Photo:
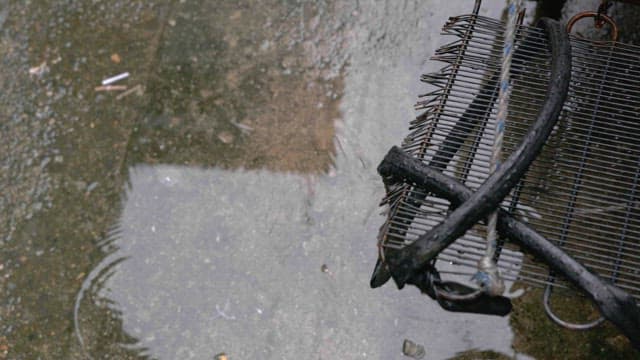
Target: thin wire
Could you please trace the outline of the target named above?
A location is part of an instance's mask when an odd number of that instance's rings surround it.
[[[500,73],[498,103],[498,110],[496,124],[493,129],[493,142],[490,166],[490,173],[493,173],[499,169],[501,164],[502,148],[506,118],[508,114],[508,107],[509,103],[511,66],[515,44],[516,31],[519,11],[522,7],[522,0],[510,0],[508,9],[507,24],[505,32],[505,42],[503,48],[502,61],[502,65]],[[481,283],[484,289],[489,295],[496,296],[501,295],[505,289],[504,283],[500,277],[499,271],[496,263],[494,259],[497,249],[497,227],[498,211],[496,210],[489,215],[487,224],[486,249],[485,255],[481,258],[478,264],[478,272],[473,278]]]

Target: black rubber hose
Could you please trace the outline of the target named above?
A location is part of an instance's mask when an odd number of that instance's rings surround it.
[[[499,215],[497,229],[501,236],[519,244],[531,252],[585,292],[595,303],[604,317],[616,325],[624,335],[628,337],[635,348],[640,350],[640,310],[636,301],[630,294],[601,279],[529,226],[517,220],[503,209],[499,209]],[[427,165],[403,152],[399,147],[393,147],[378,168],[380,175],[384,177],[397,179],[427,190],[438,196],[446,199],[455,207],[468,202],[474,195],[472,191],[456,180],[441,173],[438,169],[432,168]]]
[[[445,220],[417,239],[410,245],[398,250],[390,251],[385,258],[394,281],[400,289],[412,275],[431,261],[443,250],[475,224],[497,208],[502,200],[519,181],[542,148],[558,119],[568,92],[571,72],[571,51],[568,35],[559,22],[549,19],[541,19],[538,24],[545,32],[548,37],[552,57],[551,68],[551,75],[546,98],[536,120],[531,126],[521,143],[496,172],[491,175],[470,198],[449,214]]]

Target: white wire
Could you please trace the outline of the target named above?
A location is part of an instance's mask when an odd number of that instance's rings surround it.
[[[506,119],[508,115],[508,109],[510,93],[510,72],[513,55],[518,15],[523,6],[522,0],[509,0],[504,44],[502,56],[502,64],[499,83],[498,110],[496,122],[493,133],[493,140],[490,168],[490,173],[495,172],[501,166],[502,148]],[[493,259],[497,250],[497,232],[496,228],[498,215],[497,209],[489,215],[487,225],[487,235],[486,239],[487,245],[485,254],[478,264],[478,272],[475,277],[484,285],[485,291],[492,295],[501,295],[504,291],[505,287],[503,282],[499,275],[499,271],[497,265]]]

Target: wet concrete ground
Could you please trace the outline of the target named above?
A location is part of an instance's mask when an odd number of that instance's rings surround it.
[[[0,359],[210,359],[222,351],[232,359],[399,359],[405,337],[424,345],[429,359],[450,358],[467,351],[466,358],[526,357],[513,349],[514,335],[508,318],[446,313],[414,289],[399,291],[389,285],[374,291],[367,285],[376,257],[375,238],[382,220],[377,205],[384,191],[374,168],[390,146],[399,143],[405,134],[417,94],[425,91],[418,75],[437,69],[439,65],[425,61],[443,41],[438,31],[448,16],[471,11],[470,1],[251,1],[141,1],[81,2],[0,0],[0,47],[4,64],[0,71],[2,123],[0,245]],[[98,91],[101,79],[126,71],[132,75],[120,83],[132,91]],[[482,14],[499,17],[504,3],[485,1]]]

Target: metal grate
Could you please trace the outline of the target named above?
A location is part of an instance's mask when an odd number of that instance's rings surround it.
[[[561,118],[543,150],[520,183],[502,203],[503,208],[531,226],[588,268],[640,299],[640,152],[640,47],[614,42],[591,42],[572,36],[572,76],[569,95]],[[423,76],[422,80],[436,88],[421,98],[416,107],[425,111],[412,122],[410,132],[401,146],[407,153],[457,179],[470,188],[477,189],[488,177],[495,112],[496,84],[500,68],[504,23],[474,14],[450,18],[443,28],[442,35],[454,38],[452,42],[439,48],[432,59],[446,63],[440,72]],[[517,34],[511,99],[504,144],[504,157],[508,156],[524,136],[545,98],[550,62],[545,37],[539,28],[520,26]],[[399,249],[410,243],[443,220],[449,210],[449,202],[406,184],[388,189],[384,203],[389,205],[389,215],[381,230],[379,240],[383,249]],[[472,276],[485,248],[483,225],[478,224],[440,254],[438,259],[453,264],[452,273]],[[532,261],[509,249],[510,243],[502,247],[498,264],[505,279],[523,281],[536,285],[566,286],[562,281],[557,281],[544,264]],[[446,138],[460,139],[462,143],[456,146],[446,142]]]

